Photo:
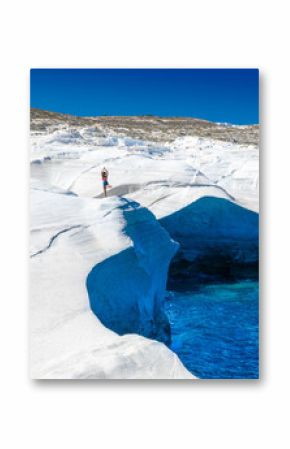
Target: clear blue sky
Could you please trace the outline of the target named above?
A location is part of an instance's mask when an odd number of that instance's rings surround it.
[[[259,123],[259,74],[257,69],[31,69],[31,106],[51,111],[60,112],[83,116],[112,115],[142,115],[149,114],[163,116],[180,116],[201,118],[213,121],[246,124]]]

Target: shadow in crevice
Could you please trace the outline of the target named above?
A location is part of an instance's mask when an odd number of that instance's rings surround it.
[[[160,225],[153,214],[147,209],[141,207],[137,202],[122,198],[123,205],[118,207],[123,210],[123,216],[126,223],[123,233],[130,238],[132,246],[110,257],[93,267],[87,278],[87,289],[92,310],[104,325],[120,335],[135,333],[167,343],[170,343],[170,326],[163,305],[165,294],[168,266],[172,257],[178,248],[177,244],[171,241],[168,234]]]
[[[161,225],[168,231],[172,238],[180,244],[180,248],[170,265],[167,288],[171,290],[183,291],[195,288],[204,283],[232,282],[238,279],[257,279],[259,268],[258,254],[259,250],[259,219],[258,214],[235,204],[228,200],[222,198],[204,197],[171,215],[160,220]]]
[[[152,213],[135,202],[123,198],[122,207],[126,224],[124,232],[132,241],[134,245],[96,265],[89,274],[87,280],[87,287],[92,310],[105,326],[121,335],[135,333],[170,344],[170,327],[164,305],[165,290],[169,263],[178,246],[169,237],[168,232],[180,245],[180,249],[170,266],[168,284],[171,290],[187,289],[193,285],[198,286],[205,282],[215,282],[243,277],[248,278],[257,276],[258,258],[258,215],[225,199],[209,197],[204,197],[199,200],[163,219],[158,223]]]

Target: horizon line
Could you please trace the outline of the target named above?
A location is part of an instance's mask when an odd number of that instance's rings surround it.
[[[245,126],[260,126],[260,123],[249,123],[245,124],[229,122],[225,122],[209,120],[207,119],[194,116],[169,115],[160,115],[151,113],[143,114],[130,115],[124,114],[116,114],[112,115],[108,114],[98,115],[84,115],[74,114],[70,112],[66,112],[47,109],[37,107],[30,105],[30,109],[35,109],[40,111],[58,114],[64,115],[68,115],[73,117],[84,118],[91,119],[89,118],[112,117],[154,117],[166,119],[167,118],[180,118],[198,120],[206,122],[224,125]]]

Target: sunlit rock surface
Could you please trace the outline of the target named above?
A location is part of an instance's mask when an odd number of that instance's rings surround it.
[[[165,291],[167,267],[177,245],[171,241],[168,235],[150,212],[140,208],[137,204],[116,197],[105,200],[85,199],[63,194],[40,191],[32,191],[31,279],[30,325],[31,331],[31,375],[35,378],[191,378],[176,356],[164,344],[148,340],[138,335],[127,335],[122,338],[104,326],[93,313],[90,307],[86,286],[87,275],[93,270],[87,281],[95,280],[92,286],[92,308],[99,312],[100,319],[114,329],[114,320],[121,325],[114,330],[122,334],[135,332],[164,341],[170,338],[168,323],[161,307]],[[120,264],[111,263],[116,257]],[[150,243],[145,246],[146,237]]]
[[[258,166],[257,127],[234,127],[200,121],[183,123],[175,119],[150,118],[139,121],[135,118],[82,119],[34,110],[32,114],[31,152],[31,375],[36,378],[193,378],[174,354],[164,344],[151,339],[165,341],[170,337],[162,306],[168,265],[178,246],[171,238],[178,240],[174,214],[180,215],[178,227],[183,236],[179,242],[182,249],[187,238],[192,239],[188,232],[186,223],[204,223],[207,211],[195,208],[206,196],[231,204],[222,210],[225,217],[232,217],[232,208],[258,212]],[[233,234],[235,229],[234,220],[230,220],[225,232],[213,218],[203,225],[210,232],[215,232],[215,238]],[[108,198],[103,198],[100,171],[104,164],[110,172],[109,179],[112,186]],[[189,210],[190,214],[185,218],[184,213]]]

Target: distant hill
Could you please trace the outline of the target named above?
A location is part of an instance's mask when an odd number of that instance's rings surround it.
[[[50,129],[57,128],[61,126],[69,126],[77,128],[87,126],[95,126],[101,130],[113,132],[115,134],[129,136],[136,139],[160,142],[172,141],[178,137],[187,136],[195,136],[239,143],[247,145],[251,144],[258,145],[259,141],[259,125],[240,126],[216,123],[194,118],[180,117],[161,117],[148,115],[144,116],[111,116],[81,117],[42,110],[41,109],[31,108],[31,130],[35,132],[44,132]]]

